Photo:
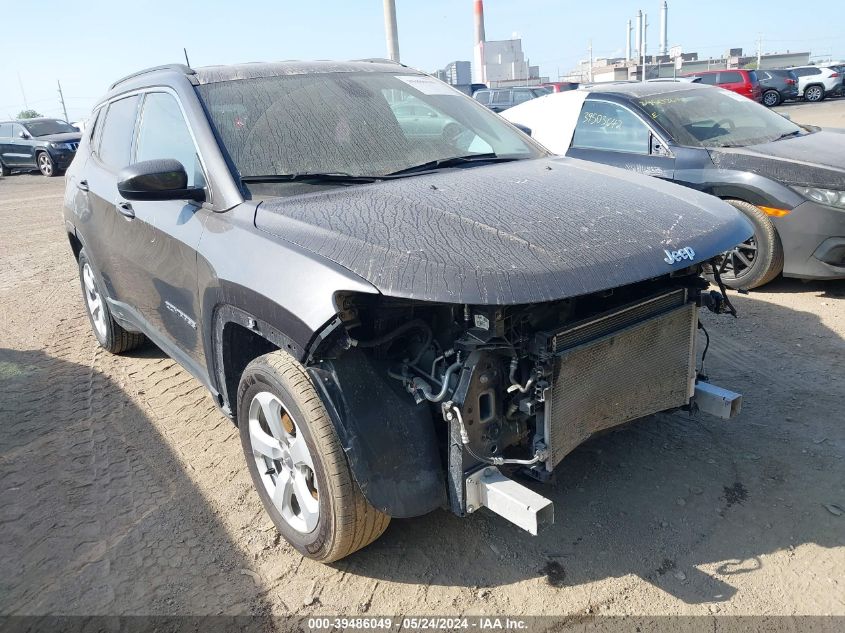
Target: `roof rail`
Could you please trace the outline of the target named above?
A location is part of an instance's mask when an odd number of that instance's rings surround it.
[[[109,90],[113,89],[120,84],[130,79],[146,74],[162,70],[171,70],[181,72],[186,75],[192,75],[196,74],[194,70],[185,64],[180,64],[168,64],[152,67],[132,73],[121,78],[111,84]]]

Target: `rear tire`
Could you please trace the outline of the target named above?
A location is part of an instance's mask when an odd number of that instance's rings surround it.
[[[0,176],[10,176],[12,172],[11,168],[7,167],[6,165],[1,162],[0,163]]]
[[[238,424],[243,450],[253,482],[266,511],[283,537],[304,556],[323,563],[329,563],[343,558],[376,540],[387,528],[391,518],[369,504],[354,479],[334,427],[321,400],[302,365],[285,352],[277,351],[257,358],[246,367],[239,385],[237,400]]]
[[[95,336],[100,346],[111,353],[118,354],[134,349],[144,343],[145,338],[144,334],[127,331],[116,322],[112,316],[105,297],[97,280],[97,276],[83,248],[79,255],[79,272],[85,308]]]
[[[762,103],[768,107],[774,107],[779,106],[782,100],[780,93],[776,90],[769,90],[763,93],[762,99]]]
[[[718,263],[719,271],[725,286],[736,289],[752,289],[766,284],[779,275],[783,268],[784,257],[782,244],[775,228],[766,214],[750,203],[738,200],[725,200],[743,213],[753,226],[754,236],[734,249],[722,255]]]
[[[812,102],[818,102],[822,101],[825,97],[825,90],[823,86],[816,84],[807,87],[804,92],[804,97],[805,101]]]

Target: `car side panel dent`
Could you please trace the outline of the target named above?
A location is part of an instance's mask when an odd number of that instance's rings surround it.
[[[371,505],[394,518],[405,518],[423,515],[445,505],[446,501],[445,482],[431,410],[428,404],[417,405],[400,390],[398,382],[394,385],[389,382],[386,367],[378,367],[361,350],[350,350],[337,359],[322,362],[307,369],[334,424],[356,482]]]

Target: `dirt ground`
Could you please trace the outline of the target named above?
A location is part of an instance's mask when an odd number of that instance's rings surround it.
[[[794,101],[785,103],[774,110],[784,114],[788,114],[793,121],[800,124],[816,125],[821,127],[845,129],[845,97],[830,98],[818,103],[809,103],[801,101]]]
[[[539,489],[555,501],[556,525],[534,538],[484,510],[463,521],[441,510],[414,520],[395,520],[377,543],[330,567],[308,561],[279,539],[250,484],[236,433],[195,379],[151,345],[122,357],[98,350],[84,314],[76,269],[60,220],[63,180],[25,174],[0,179],[0,570],[0,614],[20,614],[462,614],[834,614],[845,615],[845,424],[845,282],[819,283],[779,280],[747,296],[734,295],[740,318],[705,316],[712,343],[706,366],[712,381],[745,394],[742,415],[732,423],[678,414],[656,416],[586,443],[563,462],[554,485]]]

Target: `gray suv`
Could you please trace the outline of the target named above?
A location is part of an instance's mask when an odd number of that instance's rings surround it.
[[[477,91],[473,94],[473,98],[480,103],[486,106],[494,112],[501,112],[509,108],[524,102],[549,94],[552,92],[549,88],[541,87],[519,87],[515,88],[507,88],[485,89]]]
[[[112,353],[126,352],[149,339],[191,372],[236,425],[255,491],[282,536],[305,556],[328,563],[375,541],[393,517],[416,517],[442,507],[461,517],[486,506],[532,533],[553,519],[551,501],[509,478],[517,475],[545,482],[567,454],[593,433],[662,410],[691,407],[729,418],[738,411],[739,396],[711,386],[697,373],[696,336],[700,306],[722,313],[730,304],[702,278],[703,266],[751,235],[750,226],[732,207],[708,195],[597,165],[556,158],[500,117],[443,83],[399,64],[363,61],[254,64],[194,69],[176,65],[145,70],[116,82],[94,108],[76,159],[67,172],[63,222],[79,269],[83,300],[98,344]],[[414,123],[403,103],[450,122],[442,135]]]

